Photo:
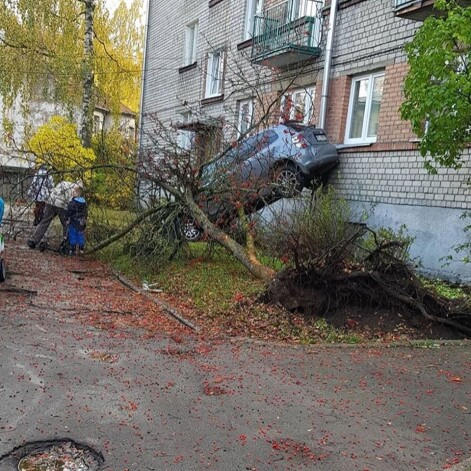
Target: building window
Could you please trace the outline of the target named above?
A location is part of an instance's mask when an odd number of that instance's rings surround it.
[[[242,100],[238,102],[238,110],[237,131],[238,137],[246,134],[250,129],[253,124],[254,112],[254,106],[253,99],[246,100]]]
[[[319,0],[294,0],[291,4],[291,15],[292,19],[302,18],[306,16],[311,17],[317,17],[322,9],[325,1]]]
[[[283,95],[281,101],[281,115],[280,122],[295,121],[305,124],[309,124],[312,118],[313,112],[313,103],[315,95],[315,88],[311,87],[298,89],[287,92]]]
[[[185,46],[184,66],[190,65],[196,62],[197,44],[198,22],[194,22],[186,27]]]
[[[254,26],[254,17],[262,14],[263,0],[246,0],[246,11],[244,33],[244,40],[248,40],[248,39],[252,38],[253,34]]]
[[[206,98],[218,96],[222,94],[223,77],[224,67],[224,54],[222,50],[219,51],[208,53],[207,72],[206,79],[205,96]]]
[[[101,131],[102,127],[101,124],[101,120],[99,115],[94,115],[94,119],[93,128],[94,133],[97,134]]]
[[[181,114],[182,129],[178,129],[177,136],[177,145],[180,152],[186,151],[190,151],[194,147],[195,139],[195,132],[184,128],[189,125],[191,117],[189,112]]]
[[[360,143],[368,143],[375,142],[377,136],[384,81],[384,73],[377,73],[366,76],[354,78],[352,82],[346,132],[345,143],[351,144]]]

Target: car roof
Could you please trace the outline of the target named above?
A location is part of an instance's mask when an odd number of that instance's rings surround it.
[[[297,121],[289,121],[284,123],[281,125],[295,130],[299,132],[303,131],[308,130],[314,134],[326,134],[324,130],[320,128],[318,128],[314,125],[307,125],[303,123],[301,123]]]

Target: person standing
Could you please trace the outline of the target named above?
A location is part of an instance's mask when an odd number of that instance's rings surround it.
[[[31,184],[28,190],[28,196],[34,201],[35,205],[33,212],[34,216],[33,226],[36,226],[40,223],[44,216],[46,202],[54,186],[54,182],[45,165],[41,165],[33,177]]]
[[[5,203],[4,205],[4,201],[0,196],[0,226],[2,223],[4,213]]]
[[[84,231],[86,227],[87,213],[87,204],[84,197],[82,195],[82,188],[76,185],[73,190],[73,195],[71,200],[68,204],[65,215],[68,225],[68,230],[67,234],[70,250],[70,255],[75,255],[83,252],[85,244],[85,238]]]
[[[75,187],[80,185],[76,183],[66,181],[62,181],[55,186],[51,192],[46,202],[43,218],[36,228],[33,234],[27,243],[31,249],[35,249],[42,239],[52,221],[56,216],[59,217],[63,230],[63,237],[65,240],[67,233],[67,224],[65,216],[67,206],[72,197],[72,194]]]

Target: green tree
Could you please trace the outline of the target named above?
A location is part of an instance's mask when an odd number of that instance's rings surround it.
[[[135,202],[136,178],[136,173],[129,170],[135,168],[135,163],[137,150],[135,141],[126,137],[116,129],[115,129],[94,136],[93,147],[96,157],[92,176],[88,191],[92,202],[101,207],[109,207],[115,209],[130,209]]]
[[[44,125],[39,127],[37,131],[27,143],[28,150],[34,154],[38,164],[47,164],[55,172],[59,174],[58,180],[67,179],[73,181],[78,178],[90,180],[89,169],[93,164],[95,160],[95,154],[93,150],[83,147],[78,137],[76,125],[69,122],[66,118],[59,116],[54,116]]]
[[[471,141],[471,7],[462,7],[454,0],[437,0],[435,7],[441,11],[439,15],[427,18],[416,34],[413,40],[405,47],[410,69],[405,81],[405,100],[400,109],[402,118],[410,121],[414,132],[421,138],[419,148],[429,171],[436,172],[436,164],[456,168],[460,168],[462,152]]]
[[[133,107],[138,101],[142,56],[139,52],[143,42],[143,29],[138,20],[141,0],[135,0],[129,9],[123,2],[112,17],[104,6],[104,0],[0,0],[0,96],[3,100],[3,109],[10,109],[14,104],[16,99],[20,98],[24,115],[28,116],[30,102],[45,99],[63,105],[71,117],[74,110],[81,106],[89,116],[88,125],[90,127],[94,96],[87,97],[89,88],[107,98],[107,103],[113,111],[118,111],[120,100]],[[85,100],[90,100],[87,106],[83,106]],[[89,25],[93,25],[92,37]],[[128,46],[132,40],[133,47]]]

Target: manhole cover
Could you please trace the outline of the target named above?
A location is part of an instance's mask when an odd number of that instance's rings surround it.
[[[0,458],[0,463],[5,463],[10,465],[12,470],[19,471],[99,471],[101,465],[104,461],[102,455],[86,445],[82,445],[71,440],[54,440],[45,442],[35,442],[16,448],[8,454]]]

